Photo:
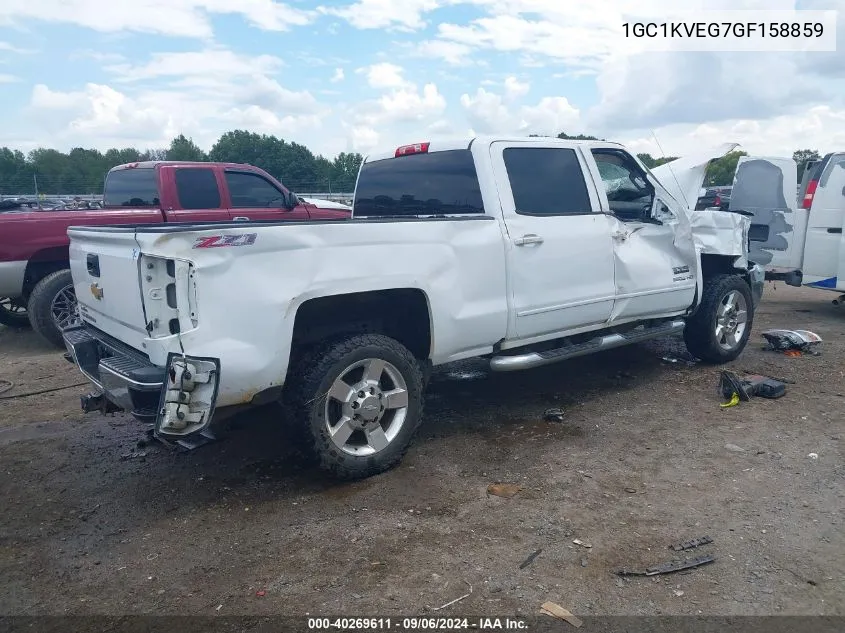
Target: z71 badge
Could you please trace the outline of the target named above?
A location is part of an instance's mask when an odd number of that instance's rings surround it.
[[[210,248],[236,246],[246,246],[254,244],[257,237],[257,233],[249,233],[247,234],[223,235],[219,235],[197,238],[192,248]]]

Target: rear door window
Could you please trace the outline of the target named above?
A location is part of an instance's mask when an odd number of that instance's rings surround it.
[[[414,154],[364,163],[359,176],[353,205],[355,217],[477,214],[485,213],[473,156],[469,150],[448,150],[428,153]]]
[[[129,168],[112,171],[107,175],[105,184],[103,201],[105,206],[114,207],[133,207],[160,206],[160,201],[158,187],[158,178],[155,168]]]
[[[175,181],[178,198],[182,209],[190,210],[205,209],[216,209],[221,207],[221,199],[215,173],[212,168],[179,168],[175,170]]]
[[[575,150],[567,148],[511,147],[503,150],[503,157],[513,196],[516,212],[521,215],[552,216],[593,213],[584,176]]]

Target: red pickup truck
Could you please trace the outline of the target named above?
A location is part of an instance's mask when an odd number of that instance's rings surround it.
[[[0,213],[0,324],[22,326],[28,323],[43,337],[59,347],[63,347],[61,330],[76,320],[76,304],[69,267],[67,227],[118,224],[153,224],[167,222],[213,222],[247,220],[349,219],[351,211],[348,207],[326,201],[305,200],[297,196],[260,168],[244,164],[197,162],[151,161],[121,165],[113,168],[107,174],[104,187],[103,208],[53,211],[31,210],[20,212]]]

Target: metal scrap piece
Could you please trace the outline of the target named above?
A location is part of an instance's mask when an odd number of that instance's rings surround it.
[[[713,539],[708,536],[705,536],[675,544],[668,547],[675,551],[683,551],[695,548],[704,545],[713,543]]]
[[[650,567],[644,570],[628,570],[624,569],[617,572],[618,576],[650,576],[662,574],[666,574],[701,566],[715,561],[715,557],[711,555],[706,555],[701,557],[679,561],[674,561],[655,566]]]

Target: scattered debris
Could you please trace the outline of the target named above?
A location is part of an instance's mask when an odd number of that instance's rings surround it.
[[[622,578],[618,578],[617,577],[616,582],[617,587],[622,588],[623,588],[625,583],[624,582]]]
[[[734,444],[729,443],[725,445],[725,449],[732,452],[738,452],[736,453],[746,452],[744,451],[746,450],[739,446]]]
[[[588,565],[588,559],[586,558],[582,558],[581,561],[581,567],[587,567]]]
[[[650,567],[643,570],[631,570],[623,569],[618,571],[616,575],[623,576],[652,576],[672,573],[683,570],[690,569],[705,565],[714,562],[715,558],[711,555],[706,555],[697,558],[674,561]]]
[[[266,591],[264,590],[260,590],[255,592],[257,597],[262,597],[266,596]]]
[[[564,411],[559,408],[549,408],[544,413],[544,420],[549,421],[560,422],[564,421]]]
[[[724,407],[734,406],[742,401],[749,401],[755,396],[773,399],[779,398],[785,395],[786,389],[785,383],[763,375],[749,375],[743,378],[732,372],[724,370],[720,372],[719,389],[720,395],[729,401],[720,405]]]
[[[682,363],[688,366],[688,367],[692,367],[696,365],[698,361],[688,359],[680,358],[672,356],[663,356],[661,359],[662,361],[674,364]]]
[[[630,494],[635,494],[637,493],[637,489],[630,487],[628,487],[624,489],[625,491],[626,492]]]
[[[472,585],[468,582],[464,581],[469,587],[469,593],[459,597],[439,607],[432,608],[432,610],[437,611],[441,610],[464,599],[468,597],[473,593],[473,589]]]
[[[555,603],[547,601],[542,604],[540,611],[543,614],[551,616],[566,621],[577,628],[583,625],[582,620],[575,616],[568,610]]]
[[[496,496],[504,498],[512,498],[522,490],[521,486],[517,484],[505,483],[496,483],[488,485],[487,493]]]
[[[821,337],[814,333],[806,330],[771,329],[760,333],[768,343],[766,349],[785,352],[790,351],[806,352],[816,356],[820,353],[815,349],[822,341]]]
[[[713,540],[708,536],[704,536],[698,538],[672,545],[668,548],[677,551],[683,551],[699,547],[704,545],[713,543]]]
[[[530,565],[535,559],[542,551],[542,548],[534,551],[520,564],[519,568],[524,569]]]
[[[590,474],[582,470],[577,470],[577,473],[582,476],[586,478],[592,478],[594,477]]]
[[[813,460],[817,460],[819,457],[819,456],[817,453],[813,452],[810,453],[809,453],[807,457]]]
[[[592,545],[581,540],[582,539],[577,539],[577,538],[573,540],[573,544],[574,544],[587,548],[592,548]]]
[[[673,595],[676,597],[680,597],[684,595],[684,591],[680,590],[673,590]]]
[[[148,453],[145,451],[138,452],[137,450],[132,452],[123,454],[120,457],[121,461],[126,461],[130,459],[142,458],[146,457]]]

